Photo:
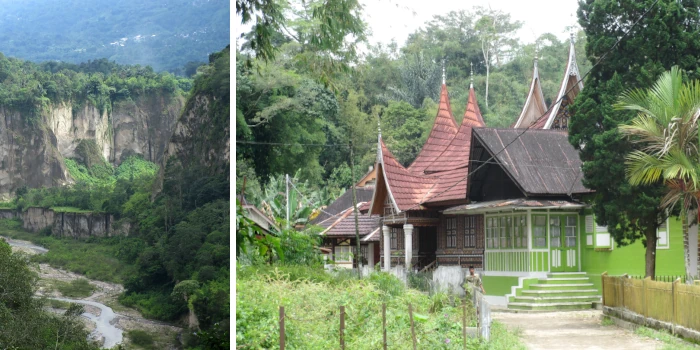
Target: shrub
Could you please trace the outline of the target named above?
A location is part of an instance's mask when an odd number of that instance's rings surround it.
[[[131,330],[127,332],[127,336],[131,343],[147,349],[154,349],[154,336],[146,331],[140,330]]]
[[[79,278],[68,282],[56,281],[56,287],[63,296],[81,298],[90,296],[96,288],[94,285],[90,284],[88,280],[83,278]]]

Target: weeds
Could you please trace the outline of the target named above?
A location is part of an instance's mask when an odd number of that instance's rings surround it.
[[[601,322],[601,325],[604,326],[611,326],[615,325],[615,323],[610,317],[604,316]]]
[[[95,286],[89,283],[89,281],[83,278],[79,278],[71,281],[71,282],[56,281],[55,285],[59,292],[64,296],[78,298],[82,298],[90,296],[96,288]]]
[[[698,349],[699,347],[691,343],[686,342],[679,338],[672,335],[665,331],[659,331],[645,327],[638,327],[634,333],[638,335],[654,339],[660,341],[664,343],[663,350],[679,350]]]

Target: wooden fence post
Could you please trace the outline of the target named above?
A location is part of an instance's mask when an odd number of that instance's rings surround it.
[[[607,275],[608,274],[606,270],[605,272],[602,273],[601,278],[601,285],[602,301],[602,305],[605,306],[605,278]]]
[[[383,349],[386,350],[387,350],[387,343],[386,324],[386,303],[383,303],[382,306],[382,312],[383,340]]]
[[[676,294],[677,288],[677,283],[680,283],[680,278],[677,278],[672,284],[672,306],[673,304],[672,313],[672,334],[675,335],[675,330],[677,322],[677,298]]]
[[[466,348],[467,341],[466,338],[467,338],[466,331],[466,297],[463,301],[462,305],[463,311],[462,324],[463,342],[464,346],[462,347]]]
[[[279,321],[280,335],[279,333],[280,339],[280,350],[284,350],[285,348],[285,328],[284,321],[285,317],[284,306],[280,306],[279,309]]]
[[[340,333],[340,345],[341,349],[345,350],[344,338],[345,318],[345,308],[344,306],[340,306]]]
[[[410,322],[412,337],[413,350],[416,350],[416,345],[417,347],[416,340],[415,331],[413,315],[412,308],[412,304],[409,304],[409,314]]]
[[[625,281],[628,276],[627,272],[620,277],[620,278],[622,293],[622,307],[625,308],[626,308],[625,303]]]
[[[646,327],[647,323],[647,318],[649,317],[648,312],[648,308],[646,299],[647,289],[647,280],[651,280],[651,277],[645,277],[643,280],[642,292],[642,296],[643,308],[642,308],[644,319],[644,324]]]

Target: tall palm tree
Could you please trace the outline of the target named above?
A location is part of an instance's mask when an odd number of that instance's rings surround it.
[[[700,197],[700,160],[698,132],[698,119],[700,115],[700,81],[693,81],[683,85],[681,70],[674,66],[671,71],[663,73],[650,89],[635,89],[622,94],[616,108],[637,111],[637,116],[627,125],[622,125],[618,128],[622,134],[629,136],[632,142],[638,145],[638,149],[628,154],[626,161],[626,175],[631,185],[642,185],[656,183],[663,180],[668,189],[660,204],[662,208],[671,208],[679,202],[683,231],[686,277],[691,284],[689,239],[687,213],[693,203],[697,205]]]

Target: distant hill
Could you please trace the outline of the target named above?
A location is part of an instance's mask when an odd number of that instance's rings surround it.
[[[0,0],[0,51],[7,56],[34,61],[56,60],[77,63],[100,58],[106,58],[117,63],[149,65],[157,71],[167,70],[178,73],[188,61],[208,62],[208,54],[220,51],[230,43],[230,0],[119,0]]]

